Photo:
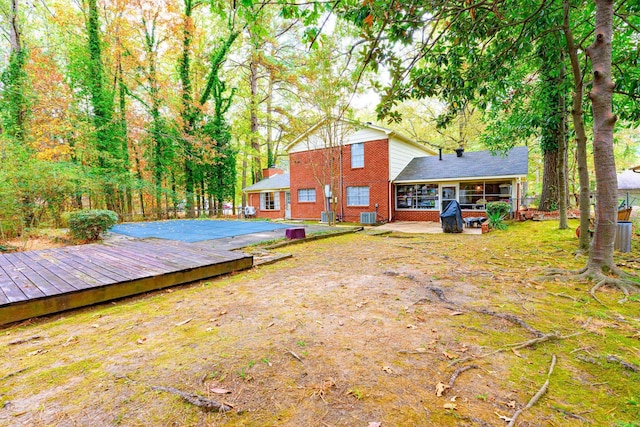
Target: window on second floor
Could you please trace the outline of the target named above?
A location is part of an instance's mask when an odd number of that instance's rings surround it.
[[[356,143],[351,145],[351,168],[360,168],[364,167],[364,143]]]

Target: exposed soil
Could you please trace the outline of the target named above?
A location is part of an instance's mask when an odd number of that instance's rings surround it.
[[[519,417],[516,426],[631,425],[640,415],[635,403],[640,399],[640,375],[605,359],[611,352],[636,366],[640,360],[638,301],[617,307],[615,290],[603,290],[601,299],[615,308],[606,310],[588,297],[586,284],[547,282],[537,279],[546,266],[580,267],[585,259],[574,260],[570,252],[575,243],[574,230],[558,232],[553,223],[512,224],[509,231],[477,235],[349,235],[283,248],[293,258],[221,278],[15,325],[0,331],[0,346],[6,354],[0,361],[0,425],[128,425],[375,426],[435,425],[500,426],[537,393],[547,378],[552,355],[559,357],[546,394]],[[155,386],[170,387],[229,404],[234,408],[225,414],[206,412],[171,393],[151,389]],[[538,332],[557,334],[540,343],[513,350],[507,346],[536,339]],[[456,368],[469,366],[437,397],[437,384],[449,385]],[[622,260],[631,272],[640,268],[632,253]]]

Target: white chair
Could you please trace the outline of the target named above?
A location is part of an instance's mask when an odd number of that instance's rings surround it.
[[[256,211],[255,207],[251,206],[245,206],[244,211],[244,216],[247,217],[255,217],[256,213]]]

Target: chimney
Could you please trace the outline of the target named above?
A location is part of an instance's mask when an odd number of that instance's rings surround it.
[[[439,148],[439,160],[442,161],[442,148]]]
[[[457,157],[462,157],[464,152],[464,148],[460,147],[456,149],[455,150]]]
[[[271,166],[271,167],[264,169],[263,170],[263,178],[266,179],[276,175],[284,174],[284,170],[274,167],[276,166]]]

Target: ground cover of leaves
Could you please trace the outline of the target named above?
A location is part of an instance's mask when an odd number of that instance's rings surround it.
[[[640,350],[640,299],[634,294],[627,303],[619,304],[620,292],[608,289],[598,292],[603,306],[588,295],[590,284],[540,279],[547,267],[579,268],[586,260],[572,256],[576,243],[574,230],[559,231],[555,222],[511,223],[508,230],[481,235],[394,234],[375,236],[359,233],[278,249],[294,256],[274,264],[207,281],[14,325],[0,329],[0,425],[61,426],[89,425],[300,426],[502,426],[539,391],[548,378],[548,390],[513,423],[520,426],[640,426]],[[156,387],[174,388],[232,406],[226,413],[208,412]],[[634,234],[632,253],[615,255],[627,272],[640,273],[640,243]],[[558,359],[550,376],[551,357]]]

